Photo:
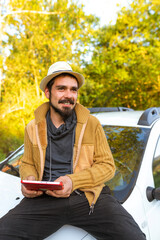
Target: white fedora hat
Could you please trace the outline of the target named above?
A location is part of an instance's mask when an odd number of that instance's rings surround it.
[[[71,67],[68,63],[63,61],[60,61],[55,63],[50,66],[46,77],[42,79],[41,83],[40,84],[40,89],[44,92],[46,87],[48,83],[52,78],[57,76],[61,74],[62,73],[68,73],[76,77],[77,81],[78,81],[79,85],[78,87],[80,88],[84,83],[84,79],[83,75],[82,75],[79,73],[73,71]]]

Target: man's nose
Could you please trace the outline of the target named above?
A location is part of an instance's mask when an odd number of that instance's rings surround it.
[[[63,95],[67,98],[72,98],[72,93],[69,89],[65,91],[65,95]]]

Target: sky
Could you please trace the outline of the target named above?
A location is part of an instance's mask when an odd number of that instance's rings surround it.
[[[87,15],[88,14],[93,14],[100,18],[100,22],[101,26],[103,25],[107,25],[111,23],[111,24],[115,24],[117,16],[117,12],[119,8],[117,5],[118,3],[121,7],[125,6],[128,7],[131,0],[79,0],[79,3],[83,3],[85,7],[84,9]]]

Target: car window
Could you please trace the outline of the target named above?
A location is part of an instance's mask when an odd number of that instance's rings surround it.
[[[106,183],[110,188],[113,194],[119,201],[123,203],[127,199],[133,188],[136,180],[143,156],[150,130],[151,129],[143,128],[126,127],[114,126],[103,126],[110,147],[115,161],[116,167],[116,172],[114,178]]]
[[[154,155],[153,162],[153,166],[152,171],[153,169],[153,176],[156,189],[158,187],[160,187],[160,136],[159,139],[158,139]]]
[[[19,176],[19,167],[24,150],[23,146],[18,149],[5,160],[0,164],[0,170],[3,172],[5,172],[15,176]]]

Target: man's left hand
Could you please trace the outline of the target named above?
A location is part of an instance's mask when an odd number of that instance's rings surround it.
[[[60,177],[54,181],[57,182],[63,182],[64,187],[63,190],[52,190],[54,191],[47,190],[46,193],[48,195],[59,198],[65,198],[69,197],[72,191],[72,180],[67,176],[62,176]]]

